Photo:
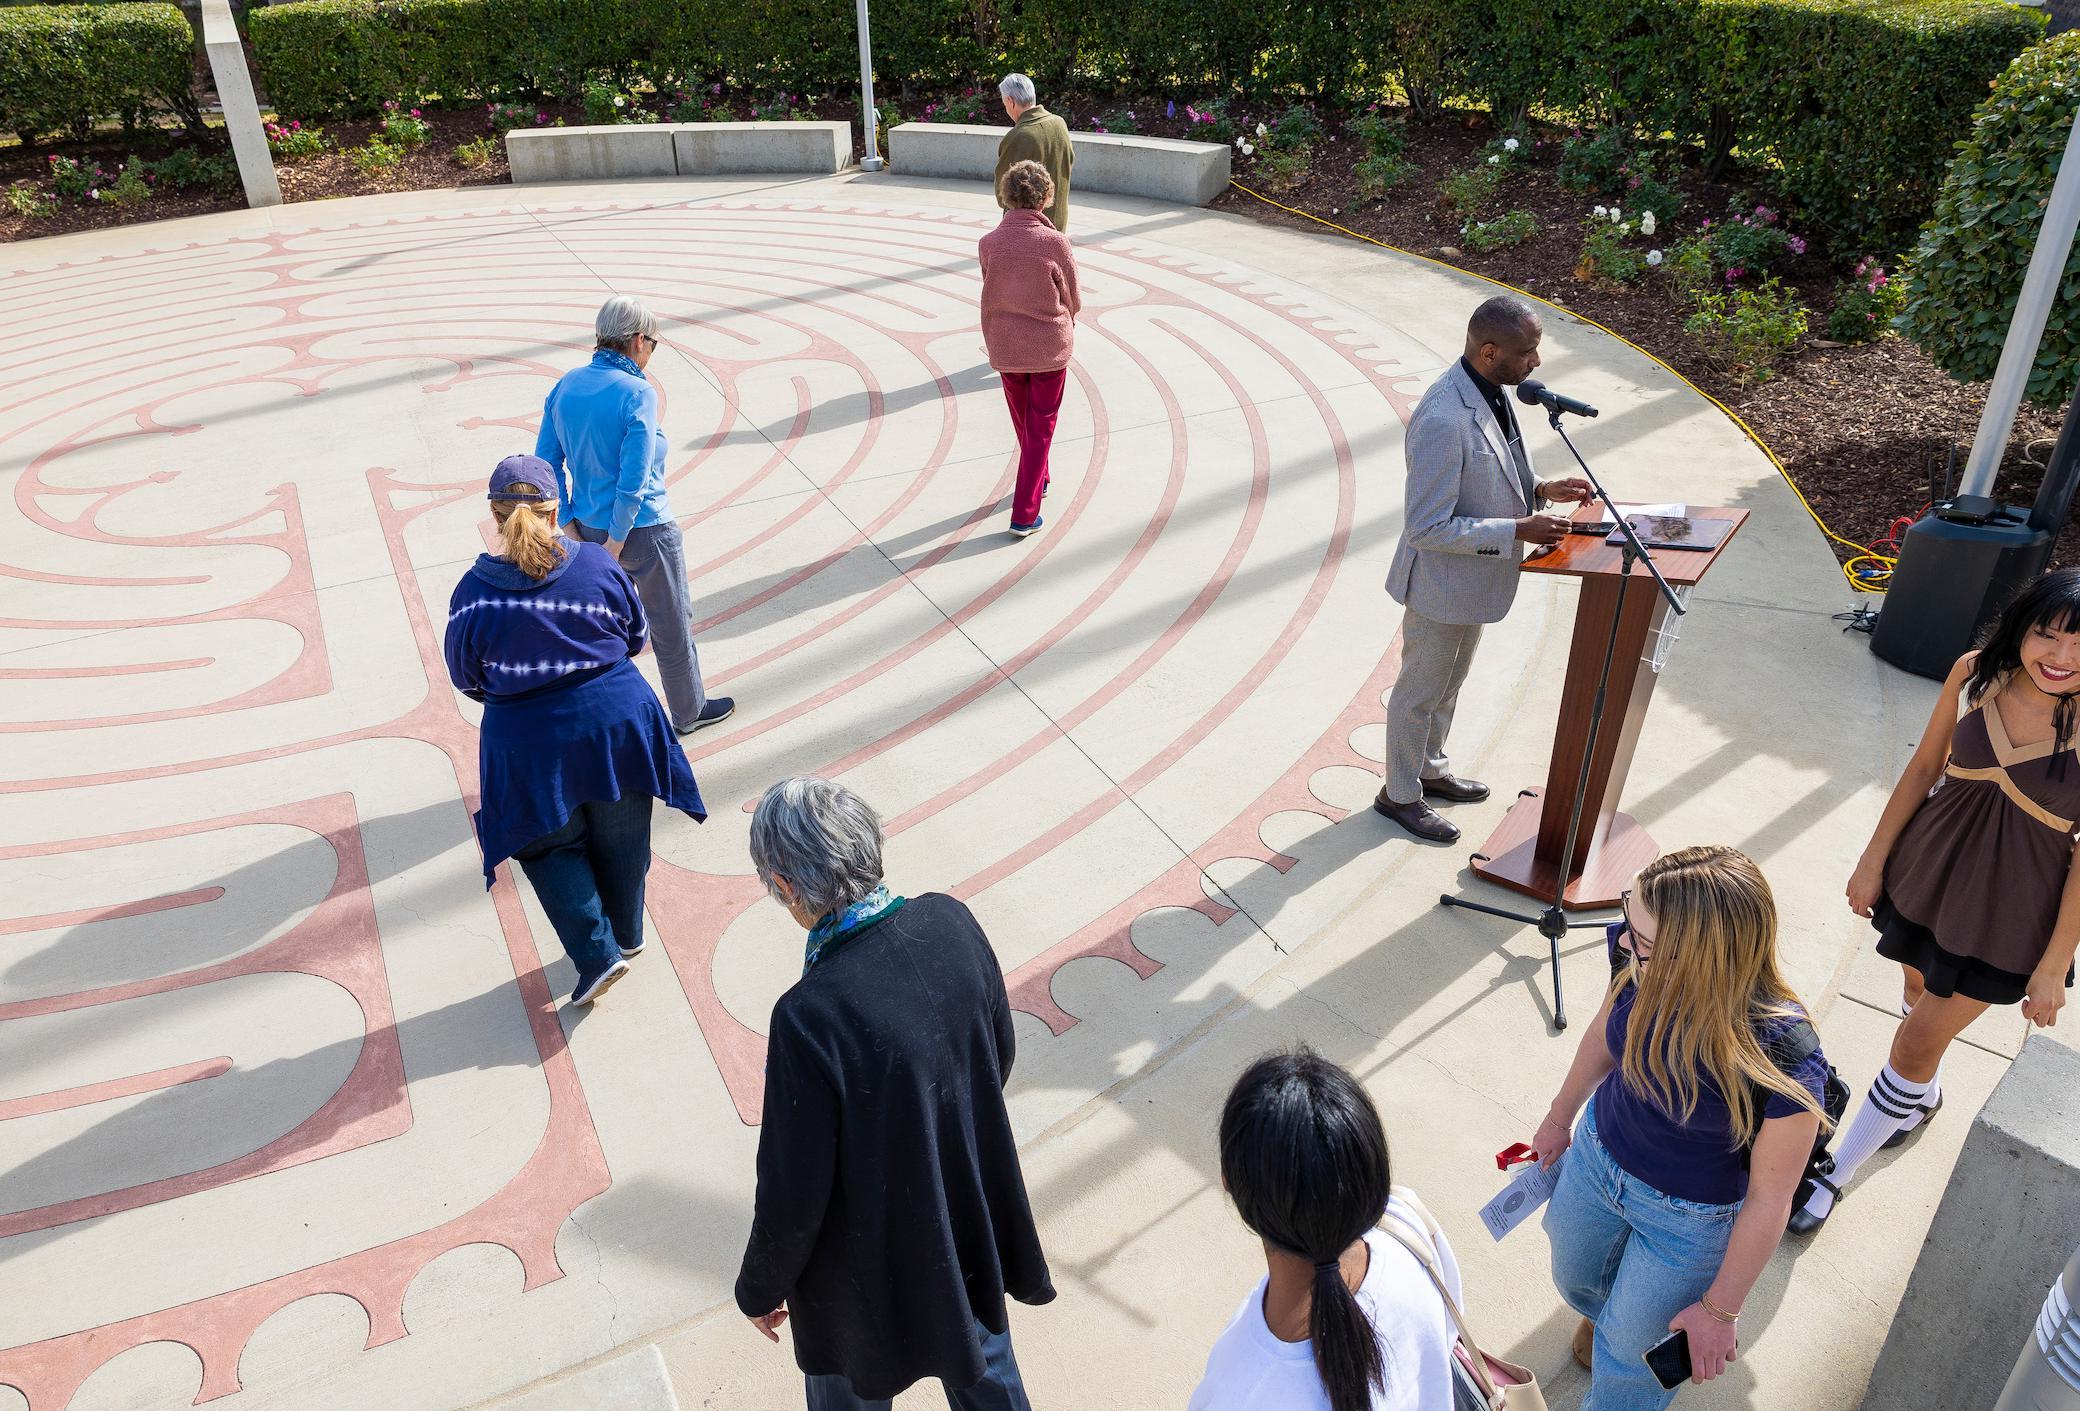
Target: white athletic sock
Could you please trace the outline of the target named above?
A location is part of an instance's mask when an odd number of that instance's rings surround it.
[[[1934,1078],[1924,1084],[1902,1077],[1888,1064],[1872,1083],[1863,1101],[1841,1133],[1834,1147],[1834,1171],[1829,1178],[1837,1188],[1845,1188],[1865,1160],[1880,1148],[1885,1139],[1918,1117],[1916,1110],[1936,1085]],[[1829,1213],[1835,1198],[1826,1188],[1816,1186],[1805,1207],[1810,1214],[1823,1217]]]

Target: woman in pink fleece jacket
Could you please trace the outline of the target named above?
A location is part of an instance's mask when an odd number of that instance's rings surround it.
[[[981,325],[990,364],[1000,375],[1020,449],[1011,531],[1022,538],[1041,527],[1040,504],[1048,483],[1048,455],[1064,393],[1076,318],[1081,306],[1074,256],[1068,239],[1046,215],[1053,196],[1053,180],[1041,164],[1025,160],[1008,168],[1002,190],[1008,206],[998,227],[982,237],[977,248],[982,269]]]

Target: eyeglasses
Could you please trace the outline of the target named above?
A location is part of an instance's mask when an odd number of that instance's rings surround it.
[[[640,332],[637,336],[647,341],[653,349],[661,345],[659,339],[655,336]]]
[[[1637,962],[1644,963],[1650,960],[1655,950],[1655,939],[1640,932],[1634,920],[1631,908],[1633,893],[1629,888],[1620,894],[1619,905],[1624,924],[1623,944]]]

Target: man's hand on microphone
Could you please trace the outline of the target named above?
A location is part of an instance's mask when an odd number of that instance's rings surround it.
[[[1515,522],[1515,539],[1526,544],[1545,546],[1558,543],[1566,537],[1570,528],[1570,520],[1563,516],[1548,514],[1534,514],[1518,518]]]
[[[1539,487],[1539,497],[1549,502],[1588,502],[1594,495],[1594,489],[1586,479],[1579,477],[1565,477],[1542,482]]]

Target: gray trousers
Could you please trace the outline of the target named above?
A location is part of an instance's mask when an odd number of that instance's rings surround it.
[[[651,647],[656,656],[668,712],[676,729],[689,729],[698,718],[707,698],[692,634],[692,607],[679,525],[669,519],[656,525],[633,528],[624,544],[619,562],[634,582],[648,620]],[[573,522],[572,527],[588,542],[606,544],[607,532]]]
[[[1395,804],[1409,804],[1422,798],[1422,780],[1440,778],[1452,772],[1444,748],[1459,695],[1482,633],[1482,624],[1460,625],[1441,623],[1404,607],[1400,669],[1388,699],[1385,796]]]

